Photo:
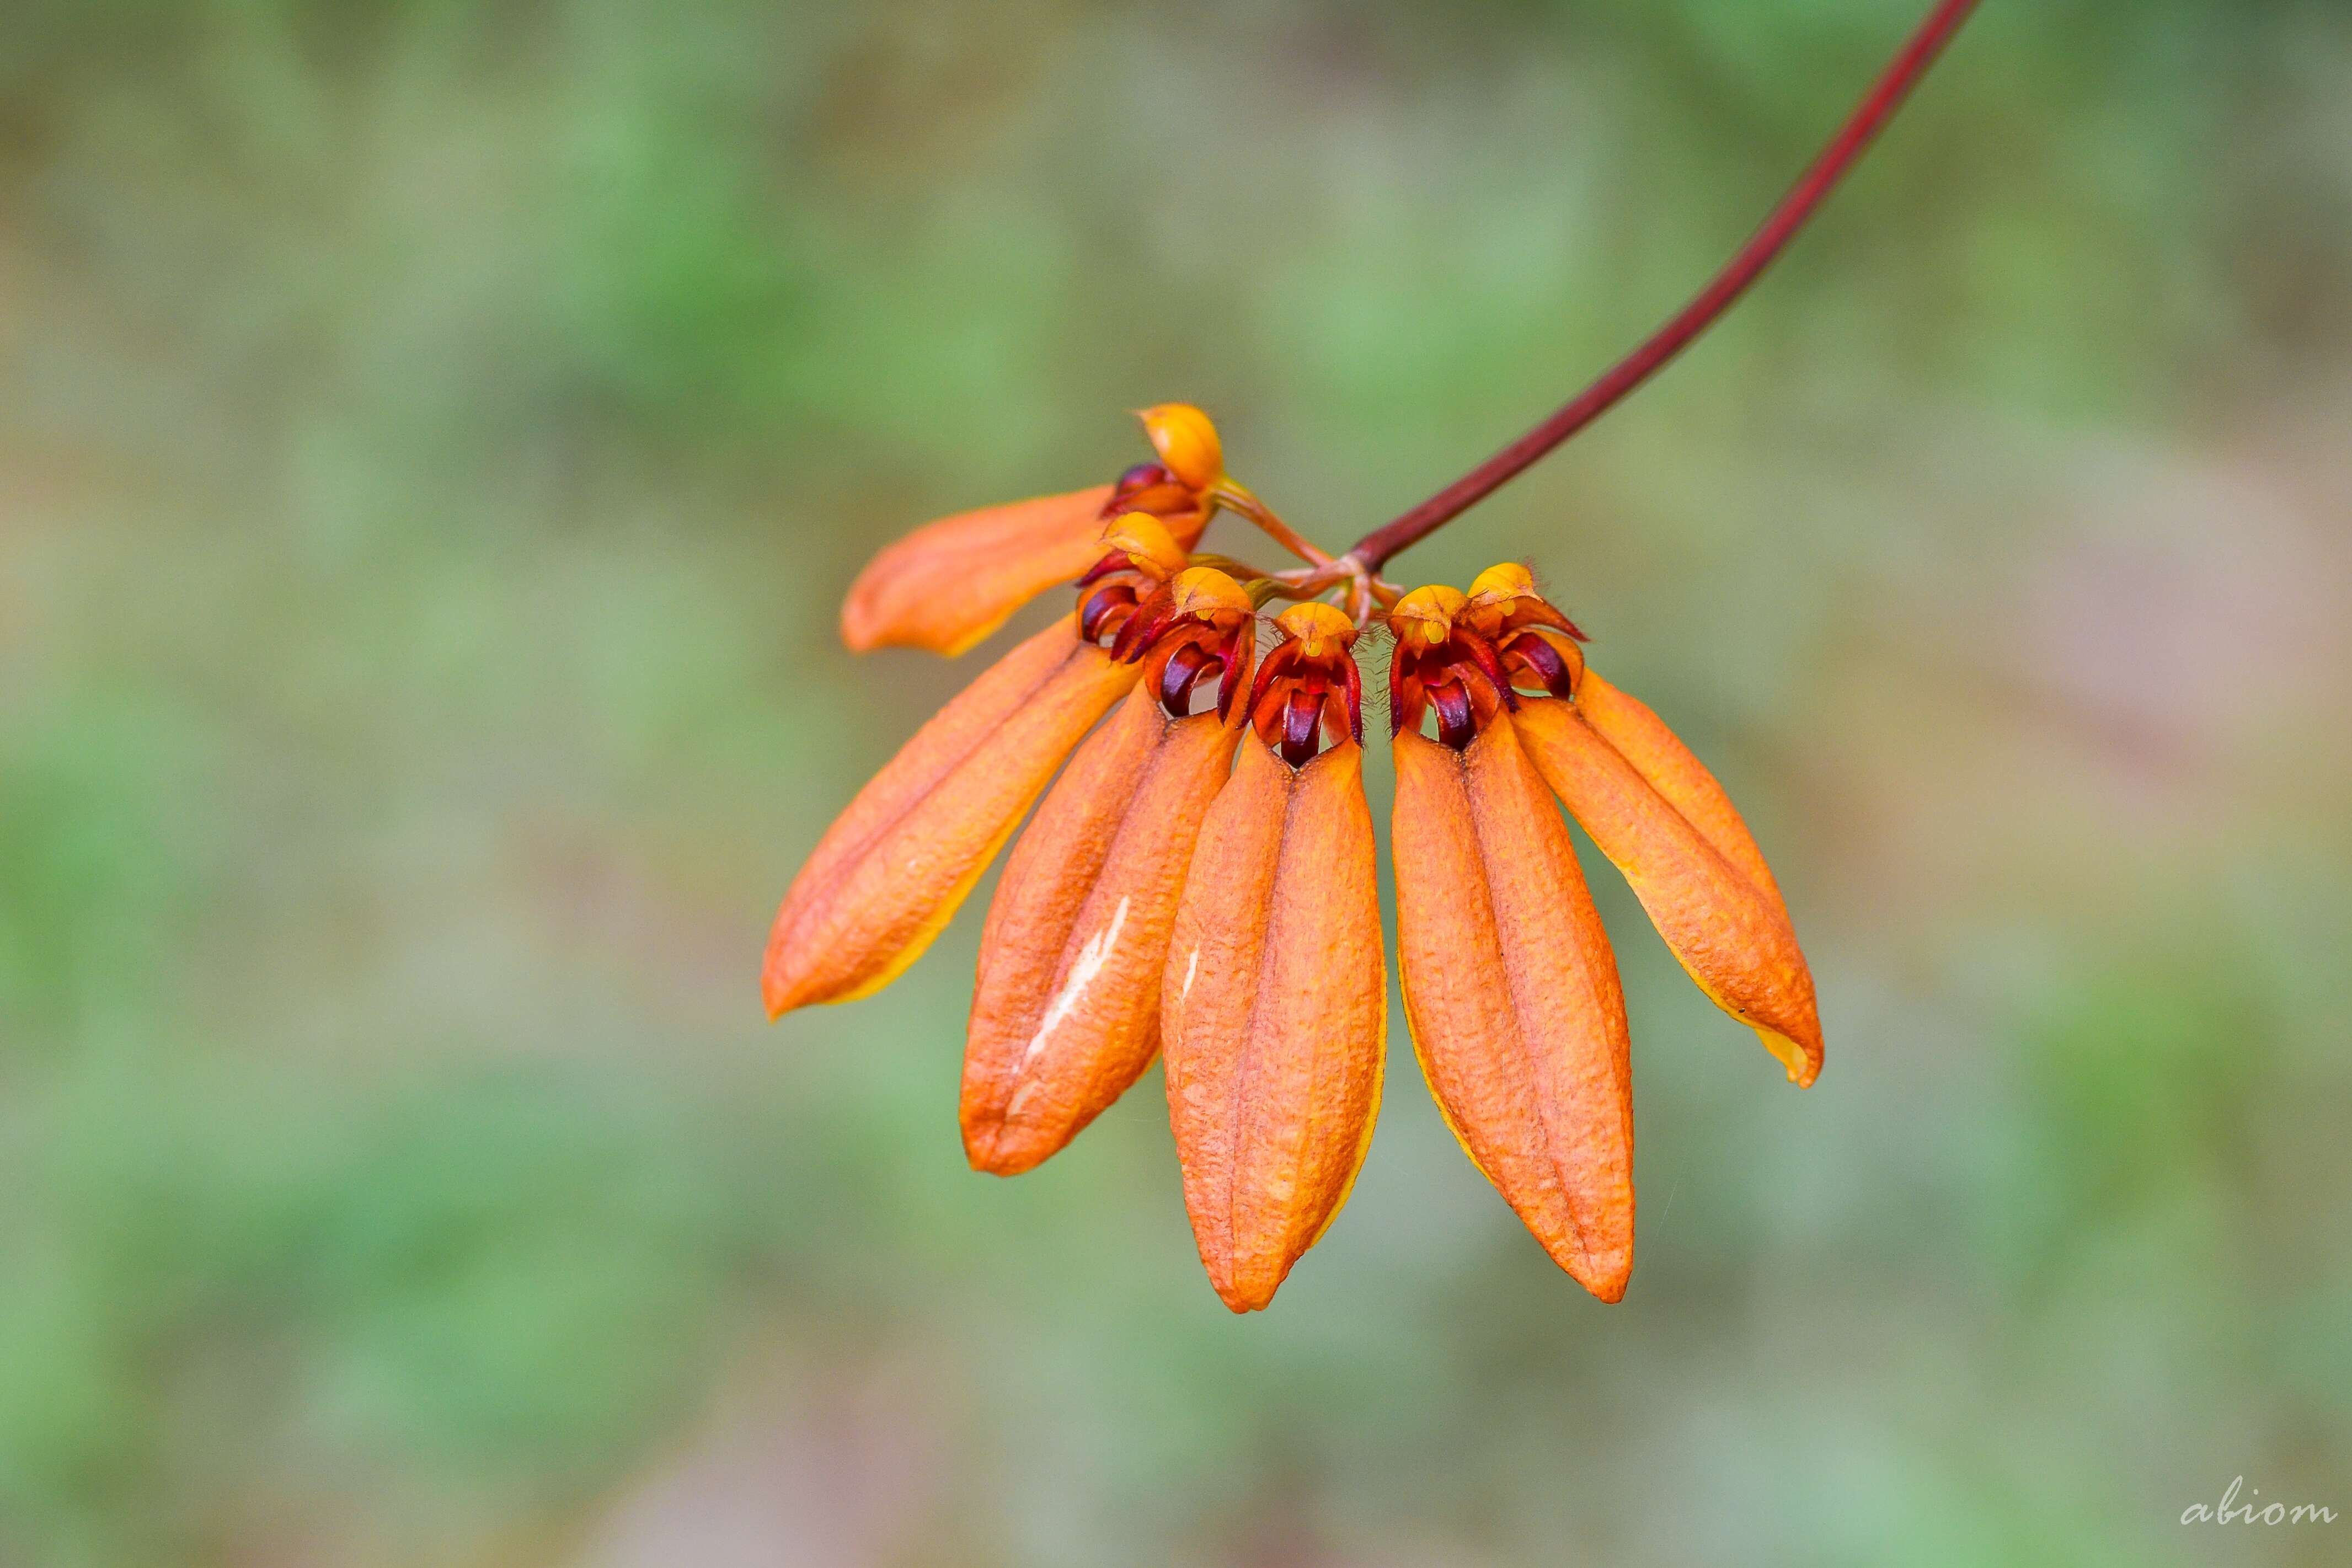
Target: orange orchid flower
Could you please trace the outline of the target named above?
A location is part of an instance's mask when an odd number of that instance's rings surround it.
[[[1799,1086],[1810,1086],[1821,1069],[1823,1051],[1812,981],[1774,879],[1747,828],[1718,783],[1652,710],[1588,670],[1574,640],[1581,634],[1538,595],[1526,567],[1508,562],[1489,570],[1473,583],[1466,620],[1494,648],[1509,676],[1547,694],[1521,701],[1514,721],[1539,772],[1629,884],[1685,970],[1717,1006],[1751,1027]]]
[[[1236,1312],[1265,1307],[1298,1258],[1319,1239],[1343,1205],[1368,1150],[1380,1100],[1386,1030],[1385,978],[1371,819],[1362,786],[1360,680],[1349,649],[1357,628],[1333,605],[1298,603],[1276,621],[1284,640],[1264,662],[1250,704],[1252,735],[1202,828],[1168,950],[1160,1009],[1168,1099],[1189,1214],[1203,1263],[1220,1297]]]
[[[1223,476],[1222,453],[1214,428],[1197,408],[1165,403],[1139,415],[1161,460],[1131,466],[1115,484],[961,513],[928,524],[882,550],[854,581],[841,612],[842,640],[855,653],[900,643],[954,657],[983,640],[1015,611],[1047,589],[1077,577],[1100,559],[1103,524],[1117,516],[1141,512],[1158,518],[1181,547],[1196,541],[1216,504],[1211,495]]]
[[[1252,601],[1238,583],[1215,567],[1192,567],[1176,575],[1162,594],[1133,612],[1118,643],[1151,642],[1139,684],[1118,714],[1080,749],[1040,808],[1008,862],[983,929],[964,1071],[961,1114],[967,1154],[974,1168],[1009,1176],[1028,1169],[1057,1151],[1141,1075],[1160,1045],[1160,974],[1195,836],[1231,767],[1241,716],[1235,697],[1248,678],[1255,650]]]
[[[1629,1032],[1612,952],[1583,880],[1565,825],[1521,746],[1491,645],[1459,624],[1464,595],[1435,586],[1404,595],[1389,618],[1397,641],[1391,673],[1397,784],[1391,831],[1398,894],[1399,949],[1408,1027],[1433,1092],[1462,1145],[1556,1261],[1603,1301],[1621,1299],[1632,1269],[1634,1205]],[[1419,733],[1424,713],[1436,715],[1438,740]]]
[[[1399,779],[1394,827],[1402,959],[1409,1023],[1433,1091],[1465,1149],[1558,1261],[1602,1300],[1619,1300],[1630,1274],[1634,1207],[1628,1035],[1614,961],[1550,795],[1556,794],[1628,881],[1671,950],[1710,998],[1757,1032],[1801,1087],[1819,1074],[1822,1047],[1811,978],[1770,872],[1719,785],[1654,714],[1587,669],[1579,629],[1538,594],[1526,568],[1507,563],[1480,575],[1468,594],[1438,585],[1403,595],[1389,616],[1398,643],[1390,678]],[[1436,743],[1418,733],[1425,714],[1435,717]]]

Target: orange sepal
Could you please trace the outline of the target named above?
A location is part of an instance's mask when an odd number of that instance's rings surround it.
[[[1160,979],[1169,932],[1200,823],[1228,771],[1238,730],[1212,712],[1171,720],[1160,706],[1154,676],[1163,660],[1146,660],[1144,680],[1116,716],[1080,749],[1017,843],[999,883],[983,932],[968,1037],[960,1112],[967,1155],[973,1168],[1007,1176],[1028,1170],[1059,1150],[1139,1077],[1159,1047]]]
[[[863,789],[828,830],[782,900],[763,965],[763,990],[771,1017],[810,1003],[843,1001],[867,995],[895,978],[936,936],[1072,747],[1138,678],[1138,669],[1076,639],[1074,617],[1066,617],[1015,647],[926,724]]]
[[[1514,722],[1540,773],[1603,852],[1622,873],[1664,941],[1695,981],[1722,1009],[1751,1027],[1800,1087],[1811,1086],[1822,1065],[1822,1047],[1812,979],[1780,899],[1724,856],[1626,758],[1566,700],[1525,697]],[[1586,692],[1598,682],[1588,674]]]
[[[979,643],[1031,598],[1056,584],[1079,578],[1103,556],[1103,512],[1113,487],[1105,486],[966,512],[929,523],[887,547],[869,562],[852,585],[840,614],[844,643],[860,653],[885,645],[910,645],[953,657]],[[1196,510],[1163,519],[1179,544],[1189,548],[1197,538],[1206,519]]]
[[[1616,688],[1588,666],[1576,687],[1575,700],[1581,715],[1725,858],[1767,894],[1786,922],[1786,915],[1773,874],[1736,808],[1713,775],[1646,704]]]
[[[1399,953],[1408,1024],[1433,1093],[1465,1149],[1556,1261],[1601,1301],[1620,1300],[1631,1271],[1633,1239],[1633,1130],[1628,1030],[1612,953],[1583,881],[1565,824],[1506,716],[1498,715],[1459,753],[1408,729],[1394,737],[1397,780],[1392,831],[1398,899]]]
[[[1345,740],[1296,769],[1253,737],[1202,825],[1169,946],[1160,1013],[1169,1103],[1188,1209],[1202,1261],[1220,1297],[1236,1312],[1266,1307],[1293,1265],[1321,1236],[1344,1203],[1370,1143],[1381,1095],[1386,1024],[1384,966],[1371,821],[1363,789],[1360,748]]]

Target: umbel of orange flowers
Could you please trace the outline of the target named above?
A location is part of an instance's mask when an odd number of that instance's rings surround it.
[[[1634,1205],[1629,1032],[1614,961],[1555,798],[1621,871],[1685,970],[1718,1006],[1755,1030],[1797,1084],[1811,1084],[1822,1059],[1812,984],[1770,872],[1718,784],[1652,711],[1586,667],[1580,633],[1513,563],[1489,569],[1468,586],[1400,591],[1354,559],[1323,556],[1225,474],[1218,434],[1196,408],[1164,404],[1142,415],[1160,457],[1104,487],[948,517],[885,549],[853,585],[842,619],[847,643],[961,651],[1052,584],[1075,581],[1073,612],[1012,648],[912,737],[827,831],[782,903],[762,973],[770,1013],[866,996],[904,970],[937,935],[1022,821],[983,925],[960,1103],[964,1146],[975,1169],[1013,1176],[1055,1155],[1161,1056],[1186,1206],[1211,1283],[1235,1312],[1262,1308],[1339,1211],[1369,1146],[1381,1094],[1388,996],[1372,821],[1362,780],[1363,682],[1357,644],[1369,630],[1391,639],[1387,706],[1398,782],[1390,827],[1405,1019],[1430,1088],[1465,1151],[1557,1262],[1603,1301],[1621,1298],[1632,1269]],[[1303,568],[1270,572],[1191,549],[1219,508],[1232,507],[1310,555]]]
[[[1012,1176],[1049,1158],[1161,1056],[1187,1209],[1211,1283],[1235,1312],[1261,1309],[1341,1208],[1368,1148],[1381,1096],[1387,988],[1371,817],[1362,784],[1362,639],[1388,638],[1387,706],[1397,783],[1391,821],[1402,998],[1423,1073],[1463,1147],[1558,1264],[1605,1301],[1622,1298],[1632,1269],[1634,1216],[1629,1033],[1616,967],[1559,805],[1618,869],[1688,975],[1805,1086],[1822,1065],[1813,985],[1771,873],[1718,783],[1651,710],[1586,667],[1581,633],[1514,563],[1489,568],[1468,585],[1398,589],[1381,567],[1575,434],[1664,365],[1750,287],[1840,181],[1976,5],[1938,0],[1798,183],[1690,304],[1538,426],[1335,559],[1227,475],[1218,433],[1196,408],[1163,404],[1141,415],[1157,455],[1106,486],[943,518],[882,551],[850,588],[841,632],[855,651],[896,643],[961,654],[1041,591],[1075,582],[1073,612],[1009,651],[917,733],[829,828],[782,902],[762,972],[770,1013],[870,995],[924,951],[1024,820],[983,926],[960,1105],[965,1151],[975,1168]],[[1196,548],[1219,510],[1243,516],[1305,564],[1270,572]]]

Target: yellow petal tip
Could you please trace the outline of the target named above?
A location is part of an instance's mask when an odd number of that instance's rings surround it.
[[[1184,570],[1188,555],[1164,524],[1146,512],[1128,512],[1118,517],[1104,528],[1103,542],[1107,549],[1124,553],[1137,567],[1163,581]]]
[[[1482,606],[1504,604],[1519,598],[1534,596],[1535,589],[1532,574],[1525,565],[1517,562],[1504,562],[1489,568],[1474,579],[1468,595],[1469,602]]]
[[[1327,602],[1313,601],[1298,603],[1283,612],[1276,622],[1283,632],[1299,642],[1307,657],[1318,660],[1335,648],[1344,648],[1353,642],[1357,630],[1351,619],[1339,608]]]
[[[1232,576],[1214,567],[1192,567],[1181,572],[1171,585],[1174,607],[1178,614],[1207,616],[1222,612],[1251,613],[1254,604],[1245,590]]]

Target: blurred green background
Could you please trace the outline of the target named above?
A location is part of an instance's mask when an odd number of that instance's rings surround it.
[[[1923,9],[1924,0],[1212,4],[9,0],[0,5],[0,1563],[37,1564],[2062,1564],[2339,1563],[2352,1554],[2352,16],[2338,0],[1994,0],[1815,227],[1727,326],[1578,444],[1397,564],[1409,582],[1528,556],[1590,632],[1596,666],[1658,707],[1727,780],[1778,868],[1821,982],[1830,1065],[1807,1094],[1687,984],[1606,865],[1591,868],[1623,962],[1637,1054],[1643,1228],[1632,1293],[1604,1309],[1552,1269],[1444,1133],[1399,1033],[1381,1132],[1349,1210],[1264,1316],[1230,1318],[1202,1278],[1181,1207],[1157,1072],[1060,1158],[1010,1184],[963,1168],[954,1089],[979,911],[878,998],[763,1023],[754,972],[773,903],[834,810],[970,670],[903,652],[852,660],[833,630],[847,578],[883,538],[946,510],[1105,480],[1142,452],[1125,409],[1182,397],[1218,415],[1235,472],[1333,546],[1401,510],[1533,419],[1685,297],[1777,195]],[[2263,1499],[2333,1504],[2334,1527],[2181,1527],[2238,1476]]]

